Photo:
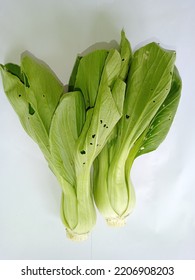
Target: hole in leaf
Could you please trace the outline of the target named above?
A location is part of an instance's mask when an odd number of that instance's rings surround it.
[[[92,138],[95,138],[96,135],[94,134],[93,133]]]
[[[35,111],[29,102],[29,113],[30,115],[34,115]]]
[[[86,150],[83,150],[79,152],[82,154],[82,155],[87,153],[84,151]]]
[[[129,119],[130,116],[128,115],[126,115],[126,119]]]

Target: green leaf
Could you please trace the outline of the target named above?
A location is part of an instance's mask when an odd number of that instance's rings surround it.
[[[78,148],[80,152],[79,157],[80,158],[79,162],[84,160],[87,164],[91,164],[95,158],[103,148],[106,142],[109,135],[119,119],[120,119],[121,115],[118,111],[118,109],[110,91],[108,87],[107,89],[103,90],[102,88],[102,96],[101,103],[105,105],[101,106],[99,103],[94,109],[89,110],[84,128],[80,136],[78,144]],[[84,155],[82,155],[82,151],[85,151]]]
[[[77,148],[76,146],[76,142],[81,132],[83,125],[85,121],[85,107],[84,100],[82,94],[78,91],[65,94],[54,114],[51,125],[49,137],[50,145],[50,149],[53,160],[55,167],[60,175],[68,182],[75,187],[75,164],[74,159]]]
[[[38,143],[46,158],[49,159],[49,151],[48,134],[38,113],[34,111],[33,106],[29,103],[28,98],[26,91],[26,87],[19,78],[20,76],[19,74],[15,75],[7,71],[7,67],[1,66],[1,71],[4,89],[7,96],[13,108],[19,117],[21,123],[23,127],[28,134],[34,141]]]
[[[23,126],[27,133],[37,142],[44,153],[45,157],[49,160],[50,153],[49,152],[49,144],[48,135],[52,117],[62,94],[64,92],[64,88],[55,75],[46,64],[26,52],[22,55],[21,62],[21,67],[15,64],[9,63],[4,66],[1,66],[2,77],[5,91],[8,98],[14,109],[18,115]]]
[[[141,155],[152,151],[158,148],[158,147],[162,142],[164,140],[168,133],[174,118],[179,102],[181,93],[182,83],[178,71],[175,66],[173,73],[171,71],[169,75],[174,75],[173,76],[171,88],[169,93],[165,100],[159,109],[151,122],[149,126],[144,133],[145,135],[144,139],[140,146],[140,148],[136,156],[140,156]]]
[[[91,229],[95,221],[95,211],[92,198],[92,189],[90,183],[90,171],[92,163],[94,159],[104,146],[109,135],[116,123],[121,118],[123,101],[125,93],[125,84],[121,80],[117,81],[120,69],[121,61],[120,55],[116,50],[111,50],[107,56],[107,51],[96,51],[92,54],[80,59],[80,63],[76,67],[76,69],[72,75],[71,79],[73,83],[76,75],[75,88],[82,89],[82,93],[78,91],[65,94],[61,100],[54,114],[50,130],[50,149],[54,164],[58,174],[63,179],[68,190],[67,195],[63,195],[61,211],[63,220],[66,225],[71,223],[71,229],[76,233],[85,233]],[[77,209],[77,216],[73,208],[70,212],[67,207],[70,203],[68,199],[70,193],[74,198],[71,202]],[[86,108],[87,97],[89,93],[90,97],[90,106],[93,108]],[[80,202],[75,206],[75,201]],[[91,68],[91,72],[89,72],[89,64]],[[76,225],[74,229],[72,225]]]
[[[119,53],[115,50],[111,50],[108,55],[105,64],[102,74],[99,86],[97,89],[98,92],[96,100],[95,107],[89,110],[83,130],[79,138],[78,143],[78,148],[80,152],[85,150],[85,156],[82,156],[82,160],[85,159],[85,162],[90,162],[92,165],[92,162],[102,149],[106,142],[110,133],[122,115],[122,107],[124,98],[125,90],[125,84],[117,79],[120,69],[121,61]],[[78,162],[81,161],[79,155]],[[113,90],[111,89],[113,86]],[[117,92],[116,90],[120,90]]]
[[[30,87],[26,87],[27,97],[28,95],[29,102],[34,110],[38,113],[48,134],[53,115],[56,108],[59,102],[60,98],[64,92],[64,87],[49,67],[42,61],[36,58],[27,52],[24,52],[21,58],[21,70],[25,73]]]
[[[170,72],[173,72],[175,57],[175,52],[162,49],[160,46],[154,43],[151,43],[135,51],[133,58],[127,83],[127,89],[125,98],[123,116],[121,120],[117,138],[115,144],[113,155],[111,160],[108,178],[108,191],[112,207],[119,214],[124,214],[127,208],[126,207],[124,201],[128,202],[129,200],[128,195],[130,191],[126,182],[125,170],[129,168],[124,166],[131,149],[136,141],[142,134],[148,126],[168,94],[170,90],[172,79]]]
[[[75,87],[76,78],[77,76],[78,69],[80,62],[80,61],[82,57],[77,56],[72,72],[69,80],[68,86],[68,90],[69,92],[74,91]]]
[[[94,107],[95,102],[102,73],[105,62],[108,52],[105,50],[97,50],[85,56],[80,59],[80,63],[76,62],[76,64],[71,77],[71,82],[75,80],[75,83],[74,88],[75,90],[79,90],[83,93],[85,101],[86,107],[86,108],[90,108]],[[76,81],[75,78],[75,73],[77,70],[76,79]]]
[[[135,51],[133,58],[127,84],[127,88],[124,109],[123,116],[121,120],[121,127],[120,136],[118,139],[118,143],[122,149],[127,148],[128,150],[131,146],[147,127],[170,91],[172,76],[169,74],[173,71],[175,59],[175,52],[162,49],[157,43],[151,43]]]
[[[169,51],[163,49],[155,43],[151,43],[137,50],[134,55],[131,63],[129,75],[127,81],[127,87],[125,97],[123,115],[117,126],[107,146],[108,151],[103,154],[108,156],[109,163],[109,167],[107,171],[103,170],[99,167],[95,175],[96,180],[98,179],[100,183],[94,182],[95,201],[106,218],[110,218],[123,219],[131,210],[135,202],[135,198],[132,184],[129,177],[130,169],[136,154],[140,146],[135,144],[138,139],[143,140],[141,137],[169,93],[172,81],[172,77],[169,72],[173,72],[175,58],[175,52]],[[102,193],[101,178],[101,173],[104,177],[104,171],[107,178],[105,186],[106,194]],[[98,165],[104,166],[105,158],[100,155]]]
[[[85,121],[85,105],[83,96],[81,92],[77,91],[65,94],[54,114],[51,125],[49,139],[50,137],[50,148],[53,161],[63,190],[61,208],[62,219],[68,230],[68,234],[86,234],[93,227],[96,220],[96,216],[92,198],[91,196],[90,173],[90,169],[91,167],[90,162],[85,162],[85,155],[86,151],[82,150],[78,147],[78,139],[87,124],[91,120],[90,115],[90,109],[87,113],[87,118]]]
[[[7,63],[6,65],[5,63],[4,69],[5,69],[12,74],[18,77],[23,84],[27,86],[29,86],[27,79],[24,73],[22,73],[20,66],[17,65],[12,63]]]
[[[126,80],[129,70],[129,69],[131,62],[132,56],[132,52],[130,44],[125,35],[125,33],[123,30],[121,33],[121,34],[120,53],[121,57],[122,64],[121,62],[121,68],[119,76],[121,80],[122,79],[124,81]]]
[[[121,59],[120,54],[117,50],[113,49],[111,49],[108,54],[103,71],[101,79],[101,85],[105,85],[105,84],[112,89],[116,79],[119,75],[121,67]]]
[[[125,96],[126,85],[121,79],[117,78],[114,84],[112,91],[112,95],[117,107],[119,113],[122,115],[123,109],[124,100]]]
[[[106,217],[110,218],[116,216],[115,210],[110,203],[110,200],[108,190],[108,184],[109,186],[108,178],[110,162],[116,152],[115,149],[115,142],[120,133],[121,119],[117,124],[112,130],[110,134],[106,144],[104,148],[95,160],[94,163],[94,171],[93,175],[94,189],[94,196],[96,204],[101,213]],[[120,64],[119,74],[117,80],[116,79],[112,88],[112,94],[118,108],[119,112],[123,113],[123,104],[125,96],[126,85],[123,80],[127,80],[126,79],[128,73],[132,57],[132,53],[131,49],[130,44],[126,38],[123,30],[121,34],[120,54],[120,58],[121,62]],[[121,190],[120,186],[116,186],[119,190]],[[123,204],[125,205],[125,200],[123,200]]]

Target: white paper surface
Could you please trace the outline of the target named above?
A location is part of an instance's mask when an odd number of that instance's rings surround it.
[[[120,30],[124,28],[133,48],[154,40],[162,43],[165,47],[175,49],[177,53],[176,63],[183,81],[182,96],[177,114],[171,129],[166,139],[156,152],[142,156],[135,161],[132,171],[132,178],[135,188],[137,200],[136,206],[125,227],[120,229],[108,228],[102,217],[98,214],[97,224],[91,234],[89,240],[80,244],[71,242],[66,238],[64,228],[61,222],[59,213],[61,192],[58,183],[50,171],[38,147],[27,135],[20,124],[3,91],[2,82],[0,82],[0,204],[0,259],[195,259],[195,253],[195,143],[195,131],[194,127],[195,111],[195,77],[194,70],[195,54],[194,50],[195,40],[195,2],[188,0],[183,1],[169,0],[162,1],[158,0],[114,0],[85,1],[35,0],[0,0],[0,63],[14,62],[19,63],[22,51],[28,50],[48,64],[65,85],[68,81],[69,77],[76,55],[95,43],[100,42],[120,41]]]

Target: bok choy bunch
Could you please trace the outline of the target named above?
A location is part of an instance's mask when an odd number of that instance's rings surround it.
[[[61,217],[67,231],[67,236],[73,240],[85,240],[96,222],[95,204],[110,225],[122,225],[134,206],[135,198],[133,187],[130,178],[130,173],[133,162],[138,156],[156,149],[164,139],[168,132],[176,112],[180,96],[181,86],[181,80],[175,65],[175,52],[166,50],[154,42],[139,49],[133,54],[129,42],[122,30],[119,50],[114,48],[110,50],[96,50],[82,57],[77,57],[69,82],[68,92],[65,92],[64,86],[47,65],[27,52],[23,53],[21,57],[21,66],[11,63],[0,65],[4,90],[23,127],[28,134],[39,146],[50,168],[57,179],[62,189],[61,210]],[[91,174],[92,164],[94,169]]]
[[[78,57],[75,64],[70,80],[69,88],[69,92],[65,94],[63,84],[59,81],[51,70],[41,61],[26,52],[21,56],[21,66],[10,63],[1,66],[1,70],[4,88],[6,94],[11,104],[18,115],[21,123],[25,130],[39,146],[48,162],[50,168],[53,172],[61,185],[62,190],[61,213],[62,220],[67,230],[67,236],[72,239],[77,240],[85,239],[96,222],[96,214],[93,199],[93,192],[90,180],[90,171],[94,160],[106,143],[108,137],[116,124],[122,115],[124,97],[125,93],[126,85],[123,80],[123,73],[128,66],[121,58],[121,54],[115,49],[108,50],[97,50],[83,57]]]
[[[112,226],[121,226],[125,224],[125,218],[130,214],[134,207],[135,201],[135,194],[130,177],[130,173],[133,162],[139,156],[154,150],[159,146],[166,136],[169,130],[176,112],[180,97],[181,87],[181,80],[178,71],[174,65],[176,56],[175,51],[165,50],[155,43],[151,43],[139,49],[133,54],[127,80],[127,86],[122,117],[113,130],[104,148],[94,163],[94,175],[93,180],[95,201],[99,210],[105,218],[108,224]],[[126,38],[126,51],[131,55],[131,50],[130,45]]]

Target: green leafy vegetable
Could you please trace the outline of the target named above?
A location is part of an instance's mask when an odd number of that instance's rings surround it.
[[[96,220],[96,214],[93,199],[90,175],[91,167],[95,158],[100,152],[104,146],[110,133],[122,115],[123,103],[126,86],[124,82],[118,78],[121,67],[121,58],[120,54],[117,50],[113,49],[109,51],[105,50],[97,50],[83,57],[78,58],[72,73],[69,87],[71,91],[64,94],[64,87],[51,70],[41,61],[27,53],[23,54],[21,60],[21,67],[13,64],[8,64],[1,66],[1,70],[5,92],[18,116],[27,133],[38,143],[48,162],[50,167],[60,183],[62,190],[61,213],[62,220],[66,227],[68,237],[75,240],[81,240],[86,238],[88,233],[94,225]]]
[[[38,144],[46,159],[50,168],[56,177],[62,189],[61,210],[61,217],[67,231],[67,236],[73,240],[85,240],[96,221],[95,201],[97,207],[110,225],[117,226],[123,225],[126,217],[133,209],[135,202],[135,194],[130,178],[130,173],[133,162],[138,156],[155,150],[165,138],[169,130],[179,103],[181,88],[181,80],[175,65],[175,52],[163,49],[155,43],[151,43],[139,49],[133,54],[128,40],[122,30],[119,50],[115,49],[107,50],[96,50],[83,57],[77,56],[69,81],[68,92],[65,93],[64,86],[48,66],[27,52],[21,56],[21,66],[10,63],[0,66],[5,93],[18,116],[23,127],[30,137]],[[93,177],[91,177],[91,168],[93,164]]]
[[[49,149],[49,130],[52,117],[61,97],[64,92],[64,85],[57,79],[55,75],[48,66],[41,61],[37,59],[27,52],[25,52],[21,58],[21,68],[17,65],[9,63],[4,66],[1,66],[1,71],[3,82],[5,92],[12,106],[18,115],[21,123],[25,130],[34,141],[38,144],[47,160],[49,161],[51,168],[52,166]]]
[[[51,152],[60,164],[54,164],[60,168],[62,163],[65,165],[67,161],[66,156],[69,156],[70,166],[67,166],[67,172],[61,170],[62,177],[70,182],[74,188],[71,192],[75,191],[75,202],[74,209],[77,208],[77,217],[69,219],[75,223],[74,233],[83,234],[91,230],[95,222],[95,211],[93,202],[92,191],[90,176],[91,167],[95,158],[103,148],[110,133],[122,115],[122,107],[125,91],[125,84],[121,81],[120,85],[117,77],[121,68],[120,64],[121,60],[120,54],[115,50],[108,51],[96,51],[80,59],[76,74],[72,73],[76,76],[75,82],[73,89],[82,91],[83,95],[78,104],[73,107],[67,104],[67,107],[71,107],[78,111],[76,117],[71,117],[72,121],[70,125],[70,129],[63,138],[63,142],[58,143],[59,137],[55,135],[60,122],[57,118],[58,113],[61,107],[67,98],[65,96],[60,104],[54,116],[54,122],[51,127],[50,136],[51,142]],[[68,227],[66,215],[70,215],[70,207],[67,207],[68,203],[68,197],[63,192],[62,199],[61,211],[64,223]],[[60,118],[66,126],[68,122],[67,116],[70,117],[70,113],[62,107],[61,111],[64,116]],[[90,72],[95,73],[96,80],[93,85]],[[115,84],[119,87],[118,96],[116,99]],[[74,232],[69,230],[71,237]],[[86,112],[82,117],[81,111]],[[73,98],[73,103],[76,104],[76,102]],[[60,130],[66,129],[61,127]],[[78,91],[74,96],[78,95]],[[62,133],[59,130],[59,135]]]
[[[136,51],[133,56],[127,82],[127,89],[124,104],[123,116],[116,126],[117,133],[109,138],[105,147],[94,163],[94,196],[96,205],[107,221],[109,225],[117,226],[124,225],[125,221],[125,217],[129,215],[134,207],[135,201],[135,193],[129,176],[132,165],[136,157],[142,154],[155,150],[165,138],[168,132],[174,117],[179,101],[181,89],[181,80],[177,70],[174,66],[175,58],[175,52],[163,49],[158,45],[154,43],[150,43]]]

